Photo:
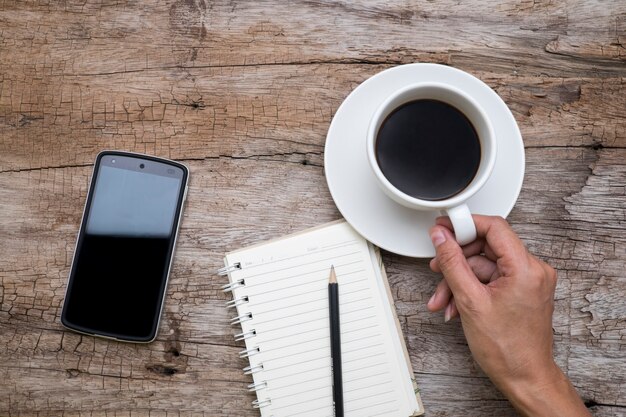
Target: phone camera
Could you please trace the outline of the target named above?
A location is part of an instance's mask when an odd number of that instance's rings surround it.
[[[139,165],[140,169],[144,169],[145,167],[145,166],[143,163]]]

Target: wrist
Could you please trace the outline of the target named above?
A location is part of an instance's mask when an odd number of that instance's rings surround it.
[[[556,364],[552,361],[545,366],[541,368],[541,372],[536,372],[523,378],[517,378],[513,380],[506,381],[503,385],[502,390],[507,397],[516,408],[525,415],[524,411],[536,407],[552,395],[552,391],[558,388],[561,382],[562,373]]]
[[[558,416],[570,416],[574,417],[590,415],[571,383],[556,364],[552,362],[542,370],[541,374],[529,379],[516,381],[508,384],[502,390],[512,404],[523,416],[545,417]]]

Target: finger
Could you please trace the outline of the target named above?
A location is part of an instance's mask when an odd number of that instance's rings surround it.
[[[441,225],[448,228],[448,229],[453,230],[453,226],[451,221],[449,217],[447,216],[439,216],[441,217],[437,217],[435,221],[437,225]]]
[[[481,282],[486,283],[493,281],[498,277],[496,273],[497,269],[496,259],[490,259],[489,256],[474,255],[467,257],[468,264],[474,273]],[[430,267],[434,272],[441,273],[441,270],[438,265],[437,258],[433,258],[430,262]],[[430,310],[432,311],[439,311],[438,310]]]
[[[486,255],[493,260],[504,257],[514,262],[523,262],[527,251],[523,243],[507,222],[502,217],[496,216],[472,215],[475,224],[478,238],[483,238],[486,243],[484,250]],[[436,219],[436,224],[448,227],[452,227],[451,221],[446,217],[440,217]]]
[[[473,218],[475,223],[478,236],[484,238],[496,257],[499,258],[506,256],[517,256],[526,255],[526,248],[521,240],[506,221],[502,217],[496,216],[490,216],[474,215]]]
[[[436,253],[437,263],[458,303],[468,302],[473,299],[479,299],[482,295],[482,285],[477,279],[466,260],[461,248],[456,241],[449,230],[442,226],[434,226],[430,232],[431,239],[435,247]]]
[[[479,238],[462,247],[463,251],[466,257],[467,257],[481,253],[486,240]],[[453,234],[454,232],[453,226],[449,217],[447,216],[441,216],[436,219],[436,224],[443,226],[449,229]]]
[[[496,262],[498,258],[494,251],[493,250],[489,245],[490,244],[485,244],[484,249],[484,253],[486,257],[490,260],[494,262]]]
[[[432,259],[431,259],[429,263],[430,268],[433,272],[440,273],[441,273],[441,269],[439,267],[436,257]]]
[[[490,282],[496,278],[497,278],[497,264],[494,262],[483,256],[478,255],[467,258],[467,261],[475,275],[476,275],[481,282],[486,283]]]
[[[462,247],[463,255],[467,258],[471,256],[478,255],[482,253],[485,245],[484,239],[478,239]],[[441,270],[438,265],[436,256],[430,261],[429,265],[432,271],[437,273],[441,273]]]
[[[483,253],[486,242],[483,238],[478,238],[470,243],[462,247],[463,253],[466,258]]]
[[[452,298],[448,304],[444,313],[444,322],[447,322],[456,317],[460,315],[459,314],[454,298]]]
[[[435,291],[429,301],[426,307],[432,312],[440,311],[445,308],[449,302],[450,298],[452,297],[452,293],[445,279],[442,279],[438,285]]]

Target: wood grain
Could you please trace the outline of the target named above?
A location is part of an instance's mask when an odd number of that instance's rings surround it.
[[[366,78],[394,65],[415,62],[437,62],[469,71],[489,84],[511,108],[523,134],[527,156],[526,177],[520,198],[509,219],[530,249],[559,270],[554,327],[556,356],[595,416],[626,416],[626,277],[626,6],[622,1],[538,0],[408,2],[404,1],[276,1],[248,2],[189,0],[170,1],[24,2],[0,1],[0,313],[0,415],[75,416],[256,416],[238,353],[244,344],[235,342],[220,287],[226,281],[214,275],[226,251],[339,218],[323,176],[323,145],[330,120],[346,95]],[[158,340],[148,345],[122,344],[66,332],[58,322],[66,281],[95,154],[102,149],[124,149],[177,159],[189,165],[193,174]],[[384,253],[384,261],[428,416],[514,416],[515,412],[473,361],[458,323],[444,324],[442,319],[424,308],[438,280],[425,262]]]

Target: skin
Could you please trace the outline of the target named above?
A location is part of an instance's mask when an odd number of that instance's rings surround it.
[[[429,263],[432,270],[444,275],[427,305],[432,312],[444,310],[445,321],[460,316],[464,333],[473,356],[482,369],[523,416],[591,416],[568,379],[554,362],[553,352],[552,316],[554,309],[554,295],[558,276],[554,269],[528,252],[523,243],[503,218],[474,215],[478,239],[462,248],[454,238],[449,218],[439,218],[429,233],[436,249],[436,257]]]

